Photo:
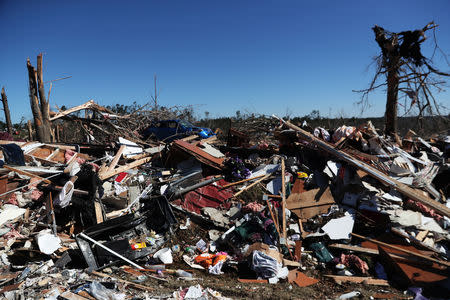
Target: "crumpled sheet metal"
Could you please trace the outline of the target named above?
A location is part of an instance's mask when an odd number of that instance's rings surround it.
[[[224,205],[226,200],[227,200],[233,196],[233,194],[230,189],[226,189],[222,190],[218,187],[226,184],[227,183],[223,180],[218,181],[218,186],[213,185],[209,185],[199,188],[184,195],[184,200],[176,200],[173,204],[179,205],[185,209],[189,211],[194,212],[200,214],[202,208],[207,207],[211,207],[216,208]],[[229,208],[230,204],[229,203],[225,205]]]

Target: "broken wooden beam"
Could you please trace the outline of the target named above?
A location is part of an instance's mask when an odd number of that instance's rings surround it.
[[[81,105],[73,107],[69,109],[57,113],[51,117],[50,116],[50,121],[52,121],[67,115],[74,112],[84,109],[87,109],[92,107],[96,103],[92,100],[89,100],[89,101]]]
[[[224,158],[220,157],[216,157],[204,151],[195,144],[191,144],[185,141],[181,140],[176,140],[172,142],[174,147],[183,151],[194,157],[199,161],[202,163],[212,167],[219,170],[222,170],[223,166]]]
[[[122,154],[126,148],[126,146],[125,145],[121,145],[115,156],[111,162],[107,170],[107,172],[109,172],[113,170],[116,166],[118,162],[122,155]]]
[[[389,282],[387,280],[381,279],[375,279],[371,277],[362,277],[352,276],[332,275],[323,275],[326,277],[332,278],[336,283],[340,284],[343,282],[363,283],[369,285],[389,286]]]
[[[450,262],[439,260],[422,254],[405,249],[386,243],[367,237],[363,236],[353,233],[350,234],[354,236],[371,242],[381,246],[387,247],[393,249],[418,257],[437,263],[437,264],[445,266],[450,267]]]
[[[242,189],[233,195],[235,197],[236,197],[242,193],[243,192],[247,190],[256,185],[262,181],[268,178],[273,174],[270,173],[268,174],[267,174],[263,177],[254,182],[247,186]]]
[[[440,255],[444,253],[442,253],[433,247],[430,246],[426,244],[412,236],[400,230],[393,227],[389,230],[391,230],[391,232],[408,240],[413,244],[417,245],[416,246],[424,248],[434,252]]]
[[[281,176],[282,184],[281,188],[282,192],[282,236],[285,241],[287,237],[286,226],[286,196],[285,169],[285,161],[283,156],[281,159]]]
[[[76,300],[87,300],[91,298],[88,298],[81,296],[77,294],[75,294],[69,291],[64,291],[60,296],[59,294],[58,299]]]
[[[121,279],[117,277],[103,273],[95,271],[93,271],[90,273],[99,277],[106,278],[110,278],[138,289],[146,291],[154,291],[154,288],[139,284],[129,281]]]
[[[225,189],[229,187],[243,183],[249,181],[256,179],[258,179],[264,176],[265,175],[261,175],[257,176],[254,177],[250,178],[249,178],[234,182],[227,184],[221,187],[221,189]]]
[[[328,245],[328,247],[342,250],[346,250],[354,252],[366,254],[371,255],[379,255],[379,251],[376,249],[369,248],[357,246],[336,243]],[[391,256],[397,259],[402,260],[411,260],[407,257],[401,256],[400,255],[391,253]]]
[[[334,248],[343,250],[347,250],[361,253],[373,255],[377,255],[379,254],[378,250],[374,249],[357,246],[343,244],[335,243],[333,244],[331,244],[327,247]]]
[[[148,162],[151,160],[151,157],[146,157],[141,159],[140,159],[116,168],[110,171],[108,170],[104,170],[99,172],[99,177],[102,181],[103,180],[107,179],[120,173],[136,167]]]
[[[51,183],[51,181],[42,177],[29,172],[12,167],[8,166],[9,165],[4,165],[3,168],[5,168],[9,170],[25,176],[37,178],[46,183]]]
[[[102,206],[100,202],[98,202],[102,200],[97,200],[99,201],[94,201],[94,211],[95,209],[96,221],[98,225],[104,221],[103,214]]]

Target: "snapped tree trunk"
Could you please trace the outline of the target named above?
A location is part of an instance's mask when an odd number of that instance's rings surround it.
[[[37,55],[37,71],[38,87],[40,102],[40,106],[42,117],[43,122],[44,140],[43,142],[51,142],[51,125],[49,119],[49,104],[46,98],[45,93],[43,77],[42,60],[42,54]]]
[[[398,111],[397,104],[398,100],[399,78],[398,67],[399,57],[394,57],[389,60],[387,83],[387,95],[385,117],[385,134],[387,135],[396,136],[397,132],[397,109]]]
[[[8,133],[11,135],[13,134],[13,129],[11,120],[10,115],[9,107],[8,105],[7,98],[4,87],[2,87],[1,93],[1,97],[3,104],[4,109],[5,117],[7,128]]]
[[[28,120],[27,125],[28,131],[28,135],[29,141],[33,141],[33,135],[31,122],[32,121]]]
[[[37,89],[37,78],[35,68],[31,65],[29,57],[27,60],[27,66],[29,78],[29,90],[30,104],[33,116],[36,133],[36,137],[38,141],[43,141],[44,139],[42,114],[40,109],[39,104]]]
[[[30,103],[33,115],[36,132],[36,136],[38,141],[45,143],[51,142],[51,124],[49,118],[49,104],[46,99],[44,86],[42,64],[42,54],[39,54],[37,58],[37,71],[31,64],[29,59],[27,59],[27,65],[29,77]]]
[[[410,107],[405,107],[405,113],[414,112],[412,109],[418,109],[418,124],[422,128],[425,115],[427,114],[431,115],[436,114],[441,116],[440,106],[433,95],[434,92],[439,92],[445,89],[445,77],[450,77],[450,74],[439,70],[432,66],[432,60],[434,56],[434,52],[432,58],[426,58],[421,52],[421,44],[427,39],[425,32],[429,30],[434,30],[438,25],[431,21],[427,25],[420,29],[403,31],[397,33],[388,31],[376,24],[372,29],[375,35],[375,39],[381,51],[381,55],[375,58],[377,65],[377,71],[368,89],[361,90],[362,96],[360,103],[365,106],[368,102],[368,94],[381,87],[387,86],[385,121],[384,133],[388,136],[392,136],[399,145],[401,141],[397,133],[398,129],[398,103],[399,91],[405,92],[403,96],[407,97],[411,101]],[[434,48],[438,48],[436,38],[434,38]],[[447,57],[443,51],[438,51],[441,52],[444,59]],[[380,83],[383,78],[384,83]]]

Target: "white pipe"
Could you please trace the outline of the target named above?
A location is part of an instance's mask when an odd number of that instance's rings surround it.
[[[123,260],[135,267],[142,270],[144,268],[140,266],[128,259],[118,253],[107,247],[96,241],[83,233],[79,233],[79,236],[99,246],[109,252],[113,254]]]

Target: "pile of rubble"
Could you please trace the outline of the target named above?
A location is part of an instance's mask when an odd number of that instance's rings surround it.
[[[0,269],[0,294],[7,299],[135,299],[165,298],[170,299],[250,297],[258,289],[265,292],[257,297],[333,298],[346,299],[363,295],[375,298],[419,299],[448,297],[450,288],[448,277],[450,202],[449,135],[425,140],[410,131],[401,141],[394,142],[379,135],[370,122],[358,128],[343,126],[332,131],[320,128],[306,130],[274,116],[258,134],[265,139],[255,143],[246,131],[231,129],[224,142],[213,136],[203,139],[194,134],[168,142],[144,141],[129,128],[112,143],[102,146],[98,144],[44,144],[36,142],[0,141],[3,156],[0,181]],[[103,114],[117,134],[121,132],[112,121],[124,118]],[[53,118],[69,117],[75,110],[57,113]],[[93,102],[82,108],[105,111]],[[107,134],[109,130],[97,124],[99,133]],[[269,288],[282,286],[278,294]],[[89,141],[100,139],[92,135]]]

